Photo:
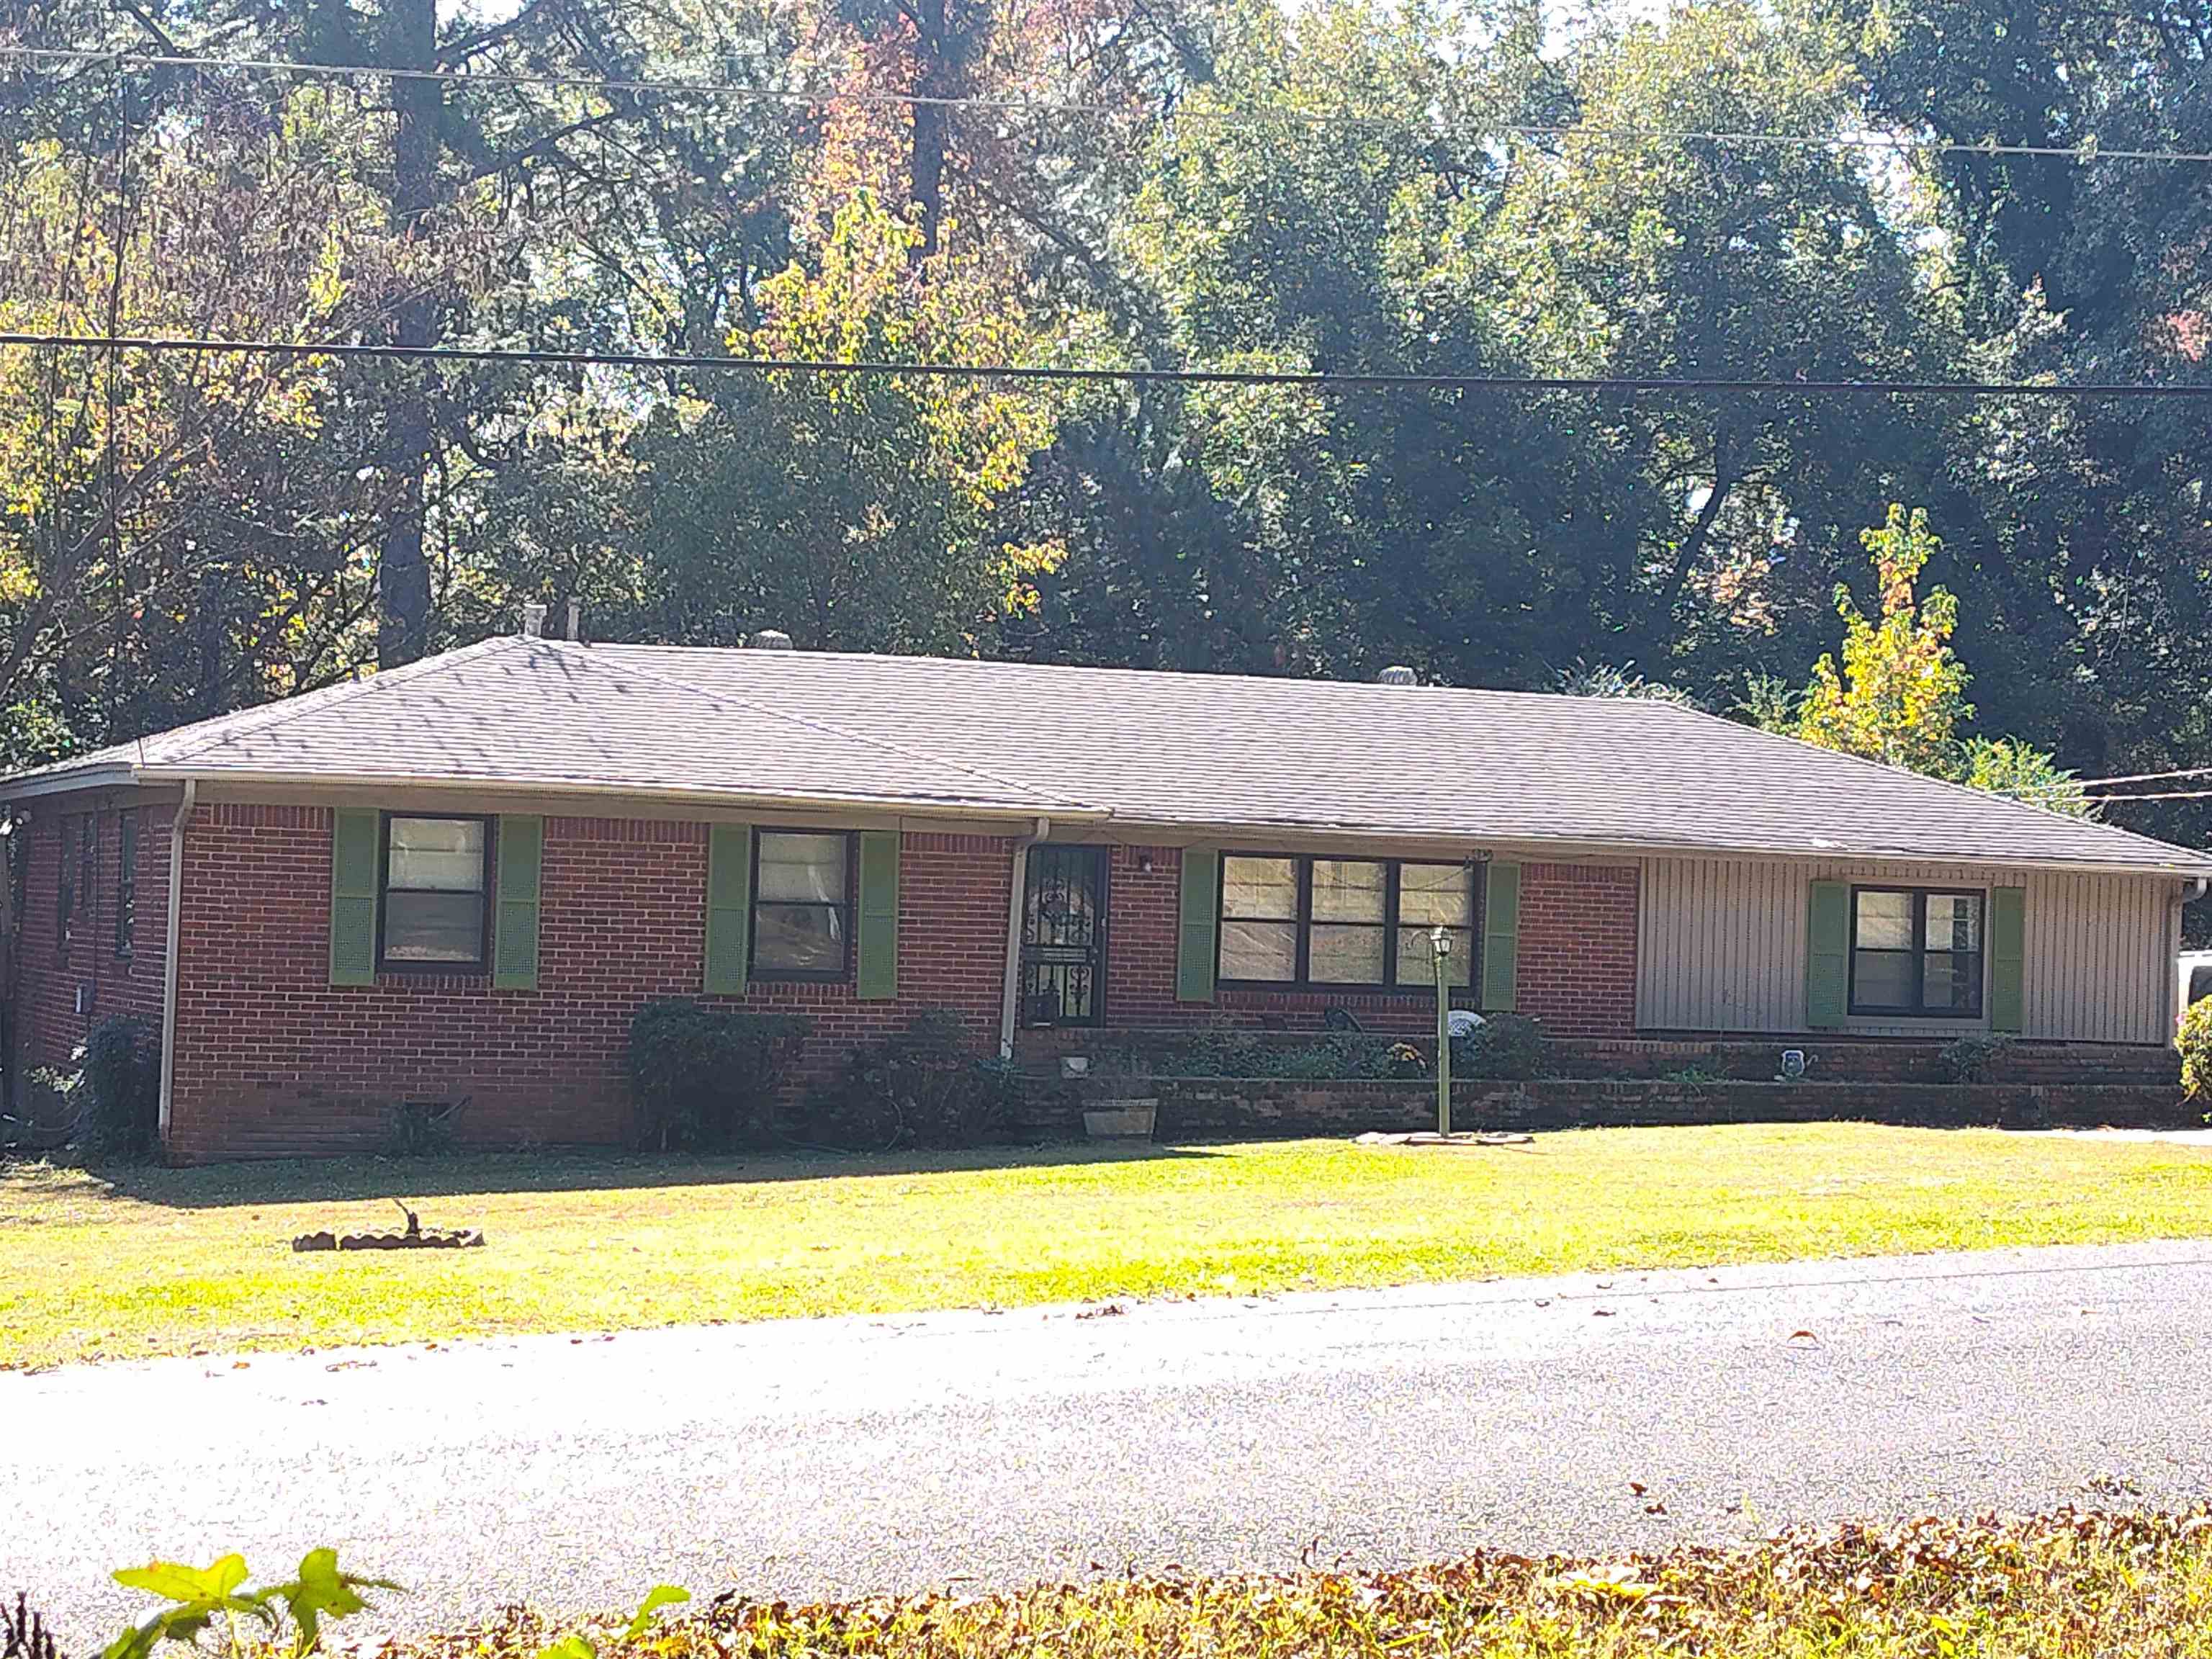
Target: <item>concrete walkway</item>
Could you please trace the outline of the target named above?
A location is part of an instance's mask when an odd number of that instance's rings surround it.
[[[2175,1243],[1413,1287],[1382,1291],[775,1324],[86,1368],[0,1377],[0,1588],[27,1587],[62,1619],[66,1646],[91,1650],[137,1605],[104,1574],[158,1554],[204,1560],[233,1548],[271,1576],[325,1542],[348,1564],[411,1585],[380,1627],[450,1624],[508,1599],[572,1609],[624,1601],[657,1580],[805,1595],[917,1586],[963,1574],[992,1583],[1177,1562],[1193,1569],[1288,1568],[1306,1557],[1385,1565],[1483,1546],[1597,1550],[1739,1534],[1784,1522],[2096,1501],[2182,1503],[2212,1492],[2212,1245]]]

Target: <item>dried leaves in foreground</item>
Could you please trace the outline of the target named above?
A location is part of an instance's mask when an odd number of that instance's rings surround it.
[[[629,1650],[660,1659],[789,1659],[814,1655],[883,1656],[884,1659],[987,1659],[1013,1655],[1126,1659],[1312,1656],[1696,1656],[1947,1659],[1951,1656],[2212,1656],[2212,1515],[2111,1515],[2063,1510],[2049,1516],[1786,1533],[1753,1545],[1579,1560],[1487,1554],[1404,1572],[1212,1578],[1173,1576],[1047,1585],[1006,1595],[930,1595],[811,1606],[724,1595],[703,1618],[665,1625]],[[386,1659],[495,1659],[534,1653],[553,1632],[519,1610],[494,1629],[387,1650]]]

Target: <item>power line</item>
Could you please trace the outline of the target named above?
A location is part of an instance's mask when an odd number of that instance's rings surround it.
[[[274,72],[331,78],[374,77],[514,89],[589,91],[649,96],[716,96],[806,106],[842,102],[867,106],[928,107],[1001,114],[1030,113],[1055,118],[1121,118],[1131,112],[1125,106],[1090,102],[827,88],[796,88],[704,80],[665,80],[325,64],[277,58],[197,57],[185,54],[4,46],[0,57],[34,62],[127,64],[142,67]],[[1825,134],[1565,124],[1480,123],[1470,131],[1490,137],[1560,140],[1581,138],[1621,144],[1670,143],[2054,159],[2084,162],[2128,161],[2187,165],[2212,165],[2212,151],[1965,141],[1869,131]],[[1414,131],[1435,137],[1434,128],[1407,118],[1303,109],[1281,105],[1211,107],[1184,105],[1174,111],[1175,119],[1189,123],[1359,127]]]
[[[2080,786],[2086,788],[2145,782],[2212,777],[2212,767],[2201,767],[2167,771],[2078,780]]]
[[[1811,396],[2007,396],[2061,400],[2212,398],[2212,383],[1818,380],[1778,378],[1713,378],[1365,373],[858,361],[326,341],[306,342],[193,337],[92,335],[0,331],[0,348],[226,354],[469,362],[553,367],[779,373],[841,376],[884,375],[1075,384],[1176,384],[1348,390],[1466,392],[1504,391]]]
[[[2212,789],[2203,790],[2134,793],[2085,797],[2090,803],[2100,805],[2118,802],[2201,799],[2212,799]]]

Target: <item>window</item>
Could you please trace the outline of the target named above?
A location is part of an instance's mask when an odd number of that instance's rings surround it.
[[[1222,859],[1219,976],[1225,981],[1356,988],[1421,988],[1433,985],[1432,929],[1442,926],[1452,939],[1449,982],[1464,986],[1473,981],[1477,872],[1473,865],[1231,854]]]
[[[1854,888],[1853,894],[1850,1011],[1853,1013],[1941,1018],[1975,1018],[1981,1013],[1983,994],[1983,896],[1979,892]]]
[[[133,956],[135,948],[136,866],[137,859],[138,815],[126,811],[118,817],[118,856],[115,924],[115,955],[125,959]]]
[[[756,977],[841,980],[848,971],[851,934],[851,836],[843,832],[761,831],[756,836],[751,962]]]
[[[487,961],[488,820],[480,817],[389,816],[386,819],[380,963],[386,967],[481,969]]]

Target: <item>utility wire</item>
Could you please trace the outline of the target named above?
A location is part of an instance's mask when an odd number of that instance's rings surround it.
[[[246,338],[60,333],[0,331],[0,347],[470,362],[557,367],[803,374],[830,376],[896,375],[933,379],[1086,384],[1176,384],[1354,390],[1590,392],[1803,396],[2012,396],[2044,399],[2212,398],[2212,383],[1818,380],[1794,379],[1390,374],[860,361],[344,342],[299,342]]]
[[[2203,790],[2118,794],[2085,797],[2089,803],[2100,805],[2118,802],[2202,799],[2212,798],[2212,789]]]
[[[2166,771],[2077,780],[2081,787],[2089,788],[2145,782],[2212,777],[2212,766]]]
[[[128,64],[139,67],[276,72],[331,78],[373,77],[506,88],[586,91],[653,96],[717,96],[807,106],[842,102],[864,106],[937,108],[1006,114],[1032,113],[1054,118],[1121,118],[1131,112],[1121,105],[1004,97],[939,95],[885,91],[780,88],[750,83],[694,80],[663,80],[323,64],[277,58],[226,58],[87,49],[0,46],[0,58],[35,62]],[[1536,139],[1587,139],[1625,144],[1651,143],[2057,159],[2083,162],[2128,161],[2186,165],[2212,165],[2212,152],[2155,148],[2127,148],[1948,140],[1923,136],[1863,131],[1824,134],[1565,124],[1481,123],[1472,130],[1487,136]],[[1177,121],[1217,125],[1280,125],[1411,131],[1434,137],[1433,127],[1407,118],[1270,105],[1211,108],[1184,104],[1173,112]]]

